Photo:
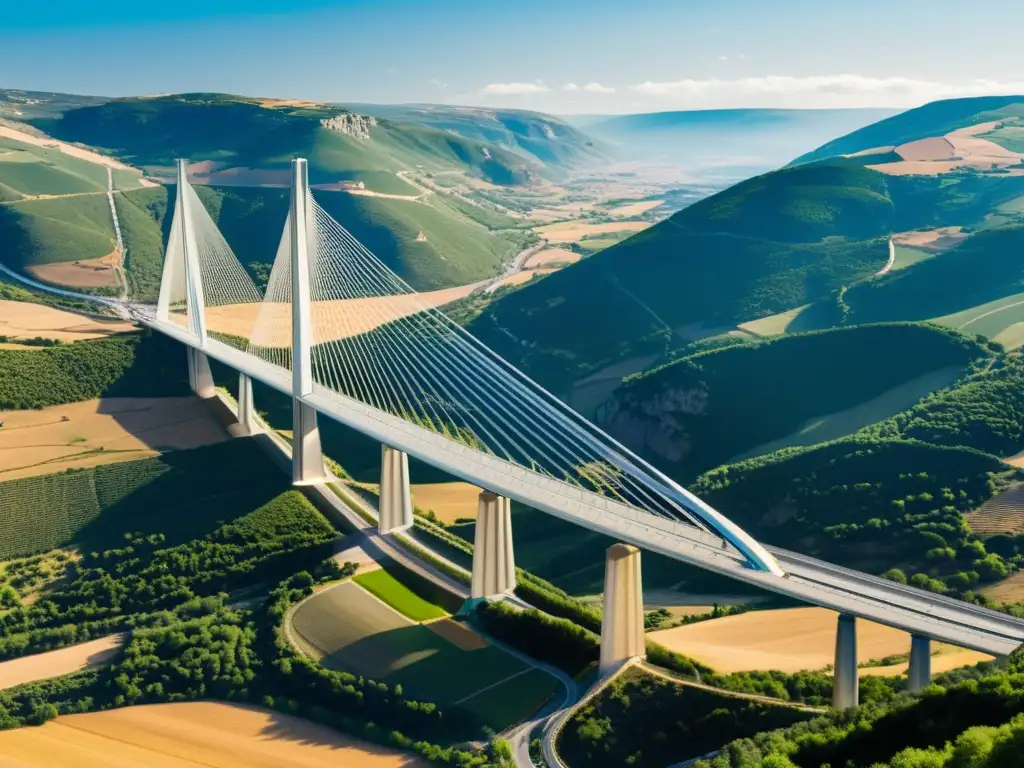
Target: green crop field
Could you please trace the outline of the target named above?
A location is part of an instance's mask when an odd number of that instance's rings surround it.
[[[59,149],[41,147],[0,136],[0,183],[22,196],[73,194],[87,192],[103,192],[107,186],[106,169],[101,165],[64,154]]]
[[[387,604],[407,617],[418,622],[443,617],[449,615],[444,609],[422,598],[385,570],[380,569],[358,575],[354,579],[358,584]]]
[[[18,269],[34,265],[90,259],[105,256],[113,250],[116,242],[107,197],[101,194],[62,198],[27,200],[0,206],[0,242],[6,244],[0,258],[6,265]]]
[[[252,440],[236,440],[192,450],[177,451],[155,458],[9,481],[0,485],[0,559],[44,552],[59,546],[78,545],[87,549],[100,549],[117,543],[126,531],[162,532],[171,544],[205,534],[219,522],[254,509],[287,488],[285,478],[271,468],[263,451]]]
[[[426,627],[404,619],[354,582],[344,582],[314,595],[296,610],[291,619],[292,636],[301,649],[327,667],[348,671],[391,684],[402,684],[406,696],[417,696],[449,706],[463,703],[493,729],[499,730],[533,711],[554,689],[556,681],[545,673],[540,677],[524,663],[494,646],[463,650]]]
[[[916,248],[910,246],[894,245],[895,257],[891,270],[899,270],[924,260],[934,257],[935,253]]]

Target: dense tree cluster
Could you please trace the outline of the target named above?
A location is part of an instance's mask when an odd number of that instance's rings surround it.
[[[559,741],[559,751],[571,766],[627,766],[659,768],[684,758],[700,757],[729,741],[810,719],[812,715],[797,708],[767,704],[676,684],[639,671],[632,670],[616,680],[596,698],[577,712],[566,726]]]

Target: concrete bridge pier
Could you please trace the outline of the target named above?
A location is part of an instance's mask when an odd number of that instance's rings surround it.
[[[240,427],[239,435],[250,436],[261,431],[257,422],[253,396],[252,381],[245,373],[239,373],[237,421]]]
[[[908,672],[908,690],[913,693],[919,692],[931,683],[931,661],[930,638],[912,634],[911,641],[911,648]]]
[[[619,543],[607,548],[599,668],[599,675],[604,676],[631,660],[645,655],[644,621],[641,571],[640,550],[635,546]]]
[[[486,490],[479,494],[477,522],[476,520],[471,588],[471,601],[512,592],[515,588],[516,581],[511,518],[511,503],[509,499]]]
[[[318,427],[316,410],[295,397],[293,400],[292,480],[294,485],[307,485],[329,481],[330,476],[326,470],[324,463]]]
[[[411,496],[408,460],[408,454],[386,445],[382,445],[382,462],[379,504],[379,533],[384,534],[410,529],[414,524],[413,507]]]
[[[187,347],[188,372],[190,388],[197,396],[203,399],[211,398],[217,395],[209,363],[208,357],[201,351],[191,347]]]
[[[856,626],[856,617],[846,614],[840,614],[838,618],[835,653],[834,674],[833,708],[841,710],[857,707],[859,695]]]

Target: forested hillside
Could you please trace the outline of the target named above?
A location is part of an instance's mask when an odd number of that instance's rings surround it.
[[[369,121],[340,108],[311,103],[255,99],[224,94],[183,94],[148,98],[126,98],[64,112],[59,118],[37,118],[32,124],[59,139],[80,142],[109,151],[128,163],[145,168],[167,168],[179,157],[220,164],[214,166],[287,172],[291,156],[307,157],[310,162],[310,181],[314,184],[350,179],[363,180],[372,190],[388,175],[390,186],[375,191],[414,194],[416,190],[393,178],[394,171],[414,168],[418,163],[433,169],[461,169],[501,185],[523,181],[540,170],[538,165],[498,147],[487,147],[434,128],[384,121]]]
[[[627,379],[598,411],[597,423],[630,447],[682,479],[731,460],[744,453],[802,429],[807,438],[794,438],[794,442],[818,442],[847,434],[905,408],[937,386],[948,384],[993,352],[972,339],[936,326],[900,324],[864,326],[786,336],[766,341],[741,344],[695,354]],[[909,382],[906,394],[865,409],[860,424],[852,414],[829,430],[821,424],[833,414],[865,403]]]
[[[951,179],[888,176],[852,160],[838,160],[788,168],[753,178],[703,200],[623,242],[495,302],[469,327],[505,356],[557,391],[606,365],[638,355],[661,355],[698,337],[730,329],[737,324],[831,297],[839,290],[870,277],[887,265],[889,235],[893,232],[948,225],[972,225],[981,221],[996,205],[1024,194],[1024,178],[970,175]],[[897,282],[903,273],[891,273],[885,280]],[[895,308],[896,319],[912,319]],[[856,322],[883,318],[859,317]]]

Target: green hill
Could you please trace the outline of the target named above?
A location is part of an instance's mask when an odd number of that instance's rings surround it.
[[[514,153],[430,127],[373,119],[327,105],[255,99],[223,94],[184,94],[171,96],[120,99],[67,111],[60,118],[39,118],[30,122],[56,138],[97,146],[134,165],[156,171],[167,171],[177,157],[220,164],[216,170],[238,168],[285,172],[292,157],[301,156],[310,160],[310,182],[314,184],[361,179],[372,190],[386,177],[388,186],[375,191],[415,195],[415,190],[393,178],[395,170],[422,168],[438,170],[458,169],[500,185],[523,182],[539,171],[539,166]]]
[[[495,275],[532,239],[529,231],[509,229],[493,230],[452,206],[448,198],[434,195],[419,201],[395,200],[319,190],[314,193],[319,204],[385,263],[418,290],[428,290],[473,282]],[[196,186],[196,191],[241,263],[254,270],[252,265],[273,263],[288,210],[287,190],[273,188]],[[117,194],[116,201],[127,251],[126,269],[133,296],[142,299],[154,299],[158,290],[165,242],[173,209],[174,186],[160,186]]]
[[[790,444],[815,443],[843,436],[901,411],[938,386],[946,385],[965,373],[969,365],[992,353],[971,339],[935,326],[899,324],[865,326],[787,336],[695,354],[627,379],[598,411],[598,423],[616,437],[678,478],[690,477],[773,441],[788,437]],[[872,401],[871,406],[828,423],[832,416]],[[887,398],[882,397],[896,388],[908,390]]]
[[[554,389],[564,392],[570,384],[613,362],[642,355],[662,355],[699,337],[727,331],[740,323],[810,304],[873,276],[888,260],[887,238],[894,232],[951,225],[984,226],[993,209],[1024,196],[1024,177],[995,174],[964,174],[953,177],[889,176],[867,168],[857,160],[838,159],[786,168],[744,181],[686,208],[653,227],[572,266],[494,302],[470,327],[503,354]],[[885,319],[917,319],[934,316],[898,314],[884,317],[856,317],[857,322]],[[885,280],[901,279],[895,272]]]
[[[940,136],[960,128],[1005,118],[1024,118],[1024,96],[989,96],[936,101],[877,122],[830,141],[816,149],[797,158],[793,163],[804,163],[844,154],[850,154],[878,147],[893,146],[933,136]],[[1002,143],[998,137],[989,137],[998,143]]]
[[[433,104],[389,105],[359,103],[341,105],[355,113],[430,127],[451,132],[465,138],[510,150],[536,160],[547,166],[562,169],[580,168],[605,160],[605,147],[594,142],[586,133],[557,117],[526,110],[450,106]]]
[[[5,265],[19,270],[29,266],[97,258],[109,254],[117,246],[107,196],[102,194],[61,198],[26,200],[0,206],[0,239],[5,246],[0,258]]]

